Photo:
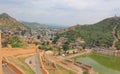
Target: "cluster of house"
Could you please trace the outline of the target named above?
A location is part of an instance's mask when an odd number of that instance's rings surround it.
[[[33,31],[33,30],[30,32],[29,32],[22,30],[10,29],[12,30],[8,29],[1,29],[3,35],[2,36],[3,38],[2,39],[3,47],[4,45],[4,44],[8,42],[9,38],[13,37],[14,36],[18,36],[19,37],[24,41],[28,43],[35,43],[35,42],[39,43],[43,43],[47,44],[48,42],[52,42],[49,40],[53,40],[55,36],[54,37],[55,32],[53,31],[48,30],[44,31]]]
[[[71,54],[77,53],[78,52],[83,49],[83,46],[82,46],[85,42],[83,39],[79,38],[77,38],[74,42],[70,43],[69,44],[68,46],[70,47],[68,48],[72,50],[67,50],[66,53]],[[64,52],[63,49],[62,45],[63,47],[63,45],[68,39],[64,37],[60,37],[58,40],[58,43],[57,41],[56,45],[60,50]]]

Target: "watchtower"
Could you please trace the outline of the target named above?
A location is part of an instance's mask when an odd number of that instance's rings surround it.
[[[2,50],[1,47],[2,49],[1,40],[1,30],[0,32],[0,74],[2,74]]]

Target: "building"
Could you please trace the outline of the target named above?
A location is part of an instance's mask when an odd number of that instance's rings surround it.
[[[2,47],[1,44],[1,30],[0,32],[0,74],[2,74],[2,59],[1,48]]]

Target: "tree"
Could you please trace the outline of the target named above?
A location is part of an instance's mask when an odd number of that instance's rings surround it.
[[[54,39],[52,42],[54,44],[56,44],[57,40],[58,42],[59,37],[58,33],[57,35],[56,33]]]
[[[24,36],[27,31],[26,30],[22,30],[21,35],[23,35]]]
[[[21,41],[20,38],[16,36],[11,38],[10,38],[8,42],[12,47],[23,47],[27,46],[27,44],[23,42],[22,43],[22,39]]]
[[[39,35],[38,34],[37,39],[40,39],[42,37]]]
[[[62,46],[63,50],[66,52],[68,49],[69,51],[69,45],[68,47],[69,43],[67,42],[65,42]]]
[[[120,41],[116,43],[116,46],[119,51],[120,49]]]

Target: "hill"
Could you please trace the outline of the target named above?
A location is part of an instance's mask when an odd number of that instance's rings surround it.
[[[66,26],[58,24],[46,24],[49,26],[54,29],[60,30],[68,27],[66,27]]]
[[[57,32],[60,34],[67,32],[71,30],[75,30],[78,26],[79,28],[79,25],[74,25],[76,26],[70,26],[72,27],[62,29],[59,31]]]
[[[101,21],[95,24],[84,25],[80,25],[72,29],[68,29],[68,30],[62,33],[59,33],[59,36],[63,36],[67,38],[68,38],[68,42],[73,42],[76,38],[80,37],[84,39],[86,43],[86,46],[92,47],[96,46],[103,47],[108,47],[106,48],[111,47],[114,49],[116,49],[116,46],[119,50],[120,48],[120,17],[110,17],[112,18],[108,18]]]
[[[49,25],[48,27],[47,25],[34,22],[20,22],[23,24],[33,30],[38,30],[49,29]]]
[[[61,28],[61,27],[49,25],[37,23],[35,22],[20,22],[29,28],[33,30],[39,31],[48,30],[60,30]]]
[[[27,27],[26,27],[15,19],[10,16],[6,13],[2,13],[1,15],[0,13],[0,28],[6,30],[4,29],[9,30],[14,30],[12,29],[17,30],[27,30]]]

